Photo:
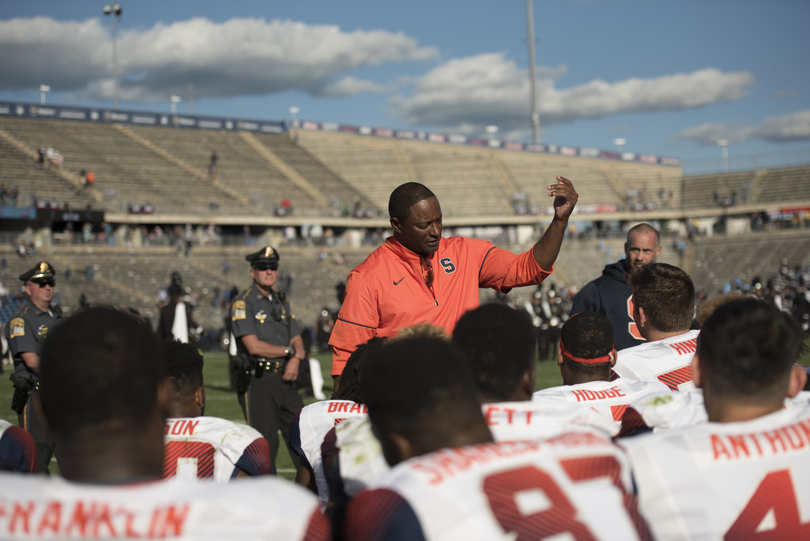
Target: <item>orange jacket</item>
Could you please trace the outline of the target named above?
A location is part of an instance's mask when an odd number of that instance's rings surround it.
[[[488,241],[460,237],[442,238],[436,252],[428,257],[433,268],[434,280],[431,288],[427,287],[422,276],[420,256],[399,244],[392,236],[348,275],[345,300],[341,308],[329,342],[333,349],[332,375],[340,375],[349,356],[357,346],[376,336],[383,337],[396,335],[399,329],[425,322],[442,327],[451,334],[458,319],[467,311],[479,306],[479,288],[491,288],[506,294],[511,288],[540,284],[551,272],[540,268],[530,251],[518,255],[498,248]]]

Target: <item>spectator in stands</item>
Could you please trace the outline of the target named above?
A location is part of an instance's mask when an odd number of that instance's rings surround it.
[[[38,163],[39,167],[44,167],[45,161],[46,150],[44,147],[40,146],[37,150],[38,150]]]
[[[19,189],[16,184],[11,184],[8,190],[8,196],[11,206],[16,207],[18,199],[19,193]]]
[[[553,196],[554,218],[542,238],[527,252],[517,255],[481,240],[456,237],[446,239],[442,237],[442,212],[438,199],[426,186],[413,182],[401,185],[392,192],[389,202],[389,213],[394,235],[349,274],[346,299],[341,309],[330,340],[333,351],[332,374],[337,383],[346,360],[356,344],[365,343],[373,336],[393,336],[401,329],[420,322],[429,322],[442,327],[450,334],[462,313],[479,305],[479,287],[490,288],[505,293],[516,287],[539,284],[552,272],[569,219],[578,197],[571,181],[558,175],[556,184],[547,186],[549,196]]]
[[[690,330],[694,316],[695,292],[693,284],[687,273],[676,267],[662,263],[653,263],[632,270],[630,280],[633,291],[634,320],[645,343],[620,351],[614,370],[621,377],[634,380],[661,381],[674,391],[693,388],[691,366],[699,330]]]
[[[630,229],[624,246],[625,258],[604,268],[601,277],[584,286],[574,299],[572,315],[589,309],[605,316],[611,321],[614,329],[617,351],[644,343],[644,338],[638,331],[633,319],[632,290],[626,280],[626,274],[633,269],[654,263],[661,253],[662,249],[659,232],[648,224],[642,223]]]
[[[8,193],[4,183],[0,183],[0,206],[5,206]]]

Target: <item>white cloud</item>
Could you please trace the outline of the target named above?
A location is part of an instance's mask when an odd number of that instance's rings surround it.
[[[389,104],[394,114],[413,125],[440,126],[452,129],[466,123],[478,126],[497,124],[504,130],[523,128],[528,123],[530,91],[527,70],[518,68],[514,62],[506,59],[504,53],[491,53],[451,60],[433,69],[417,81],[411,96],[398,95],[391,98]],[[541,125],[564,123],[583,118],[596,118],[618,113],[691,109],[722,101],[736,100],[746,95],[746,89],[754,83],[754,76],[748,72],[726,73],[710,68],[684,74],[676,74],[647,79],[633,78],[613,83],[597,80],[567,89],[556,89],[555,80],[566,73],[566,67],[539,69],[537,88]]]
[[[439,56],[433,47],[420,48],[414,39],[404,34],[381,30],[345,32],[335,25],[310,25],[300,22],[237,17],[219,24],[200,17],[167,25],[159,23],[149,29],[121,31],[118,38],[119,88],[122,99],[135,101],[164,100],[170,94],[184,92],[189,82],[193,82],[196,98],[244,95],[261,95],[299,89],[316,94],[330,88],[341,93],[375,91],[373,84],[354,80],[332,83],[335,78],[359,68],[393,62],[433,60]],[[5,59],[0,65],[0,89],[29,88],[47,81],[56,91],[87,91],[96,97],[107,99],[111,96],[111,39],[98,18],[80,22],[62,22],[44,17],[0,21],[0,53]]]
[[[399,83],[394,83],[385,85],[381,85],[367,80],[360,80],[348,76],[336,81],[327,83],[321,86],[310,89],[309,93],[314,96],[321,97],[340,97],[357,95],[361,93],[382,94],[387,94],[397,90],[402,85]]]
[[[673,139],[692,140],[704,146],[716,145],[718,140],[726,139],[731,143],[738,143],[753,139],[760,139],[772,142],[786,142],[810,140],[810,109],[782,116],[770,117],[757,126],[752,126],[741,123],[727,125],[723,123],[708,123],[687,129],[677,134]]]

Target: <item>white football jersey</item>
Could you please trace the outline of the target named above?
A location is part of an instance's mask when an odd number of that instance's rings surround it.
[[[702,389],[695,388],[675,393],[670,392],[645,396],[630,404],[631,418],[634,411],[641,422],[638,426],[651,428],[655,432],[662,430],[685,428],[707,423],[708,415],[705,409]],[[802,391],[794,397],[785,399],[785,408],[800,407],[807,405],[810,400],[810,391]]]
[[[621,441],[631,460],[641,509],[657,540],[742,540],[755,539],[810,540],[810,405],[783,409],[751,421],[734,423],[709,423],[684,429],[663,431]]]
[[[318,496],[322,503],[326,504],[329,499],[329,490],[324,473],[321,450],[325,437],[330,430],[349,418],[362,417],[367,417],[368,411],[367,406],[349,400],[329,400],[314,403],[304,407],[301,411],[290,434],[290,445],[293,451],[308,461],[313,471],[318,491]]]
[[[357,495],[348,505],[345,527],[347,539],[384,540],[399,534],[398,539],[445,541],[528,539],[610,539],[627,541],[646,538],[646,526],[637,513],[635,498],[631,493],[630,473],[622,452],[607,439],[590,432],[573,432],[541,442],[501,442],[445,449],[408,460],[396,466],[370,490]]]
[[[340,476],[342,480],[344,493],[351,497],[375,483],[383,474],[387,473],[390,469],[382,453],[381,445],[372,432],[370,419],[366,416],[348,419],[336,426],[336,445],[339,451]]]
[[[242,541],[253,539],[280,540],[331,539],[330,524],[320,513],[318,502],[314,495],[288,481],[272,477],[242,480],[231,484],[146,482],[129,485],[108,485],[72,483],[60,478],[36,477],[18,474],[4,474],[0,483],[0,538],[36,540],[53,539],[122,539],[163,538],[182,540],[232,539]]]
[[[572,430],[585,430],[594,431],[609,438],[618,432],[618,427],[609,419],[592,409],[564,402],[550,401],[542,403],[530,401],[506,402],[486,404],[482,405],[482,412],[495,441],[515,441],[538,440],[553,437]]]
[[[619,377],[631,380],[660,381],[674,391],[695,388],[692,381],[691,364],[696,348],[698,330],[693,330],[682,334],[657,341],[646,343],[619,351],[617,355],[617,361],[613,370]]]
[[[271,469],[269,442],[256,430],[248,426],[219,418],[202,416],[191,418],[167,418],[164,439],[165,444],[163,477],[167,479],[187,480],[212,479],[218,482],[228,482],[241,470],[251,475],[262,475],[269,474]]]
[[[575,385],[554,387],[535,392],[532,397],[532,403],[545,406],[562,403],[574,405],[584,409],[595,410],[612,423],[612,436],[617,434],[621,425],[621,420],[630,403],[639,398],[654,393],[672,393],[665,384],[655,381],[636,381],[619,378],[613,381],[595,381]]]

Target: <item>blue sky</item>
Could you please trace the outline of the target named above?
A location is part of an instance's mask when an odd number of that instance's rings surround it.
[[[197,2],[133,0],[122,2],[124,12],[118,30],[121,109],[168,111],[171,93],[186,98],[188,82],[194,82],[195,113],[265,119],[286,119],[290,105],[301,108],[300,119],[481,135],[486,125],[497,125],[503,138],[530,141],[525,5],[522,0],[488,1],[267,1]],[[810,148],[810,31],[810,1],[721,1],[561,0],[534,4],[542,142],[611,149],[616,137],[627,139],[626,150],[679,157],[686,161],[720,157],[717,139],[728,138],[731,157]],[[0,100],[38,102],[40,82],[52,86],[48,102],[104,106],[112,103],[111,18],[102,16],[103,1],[4,1],[0,7]]]

